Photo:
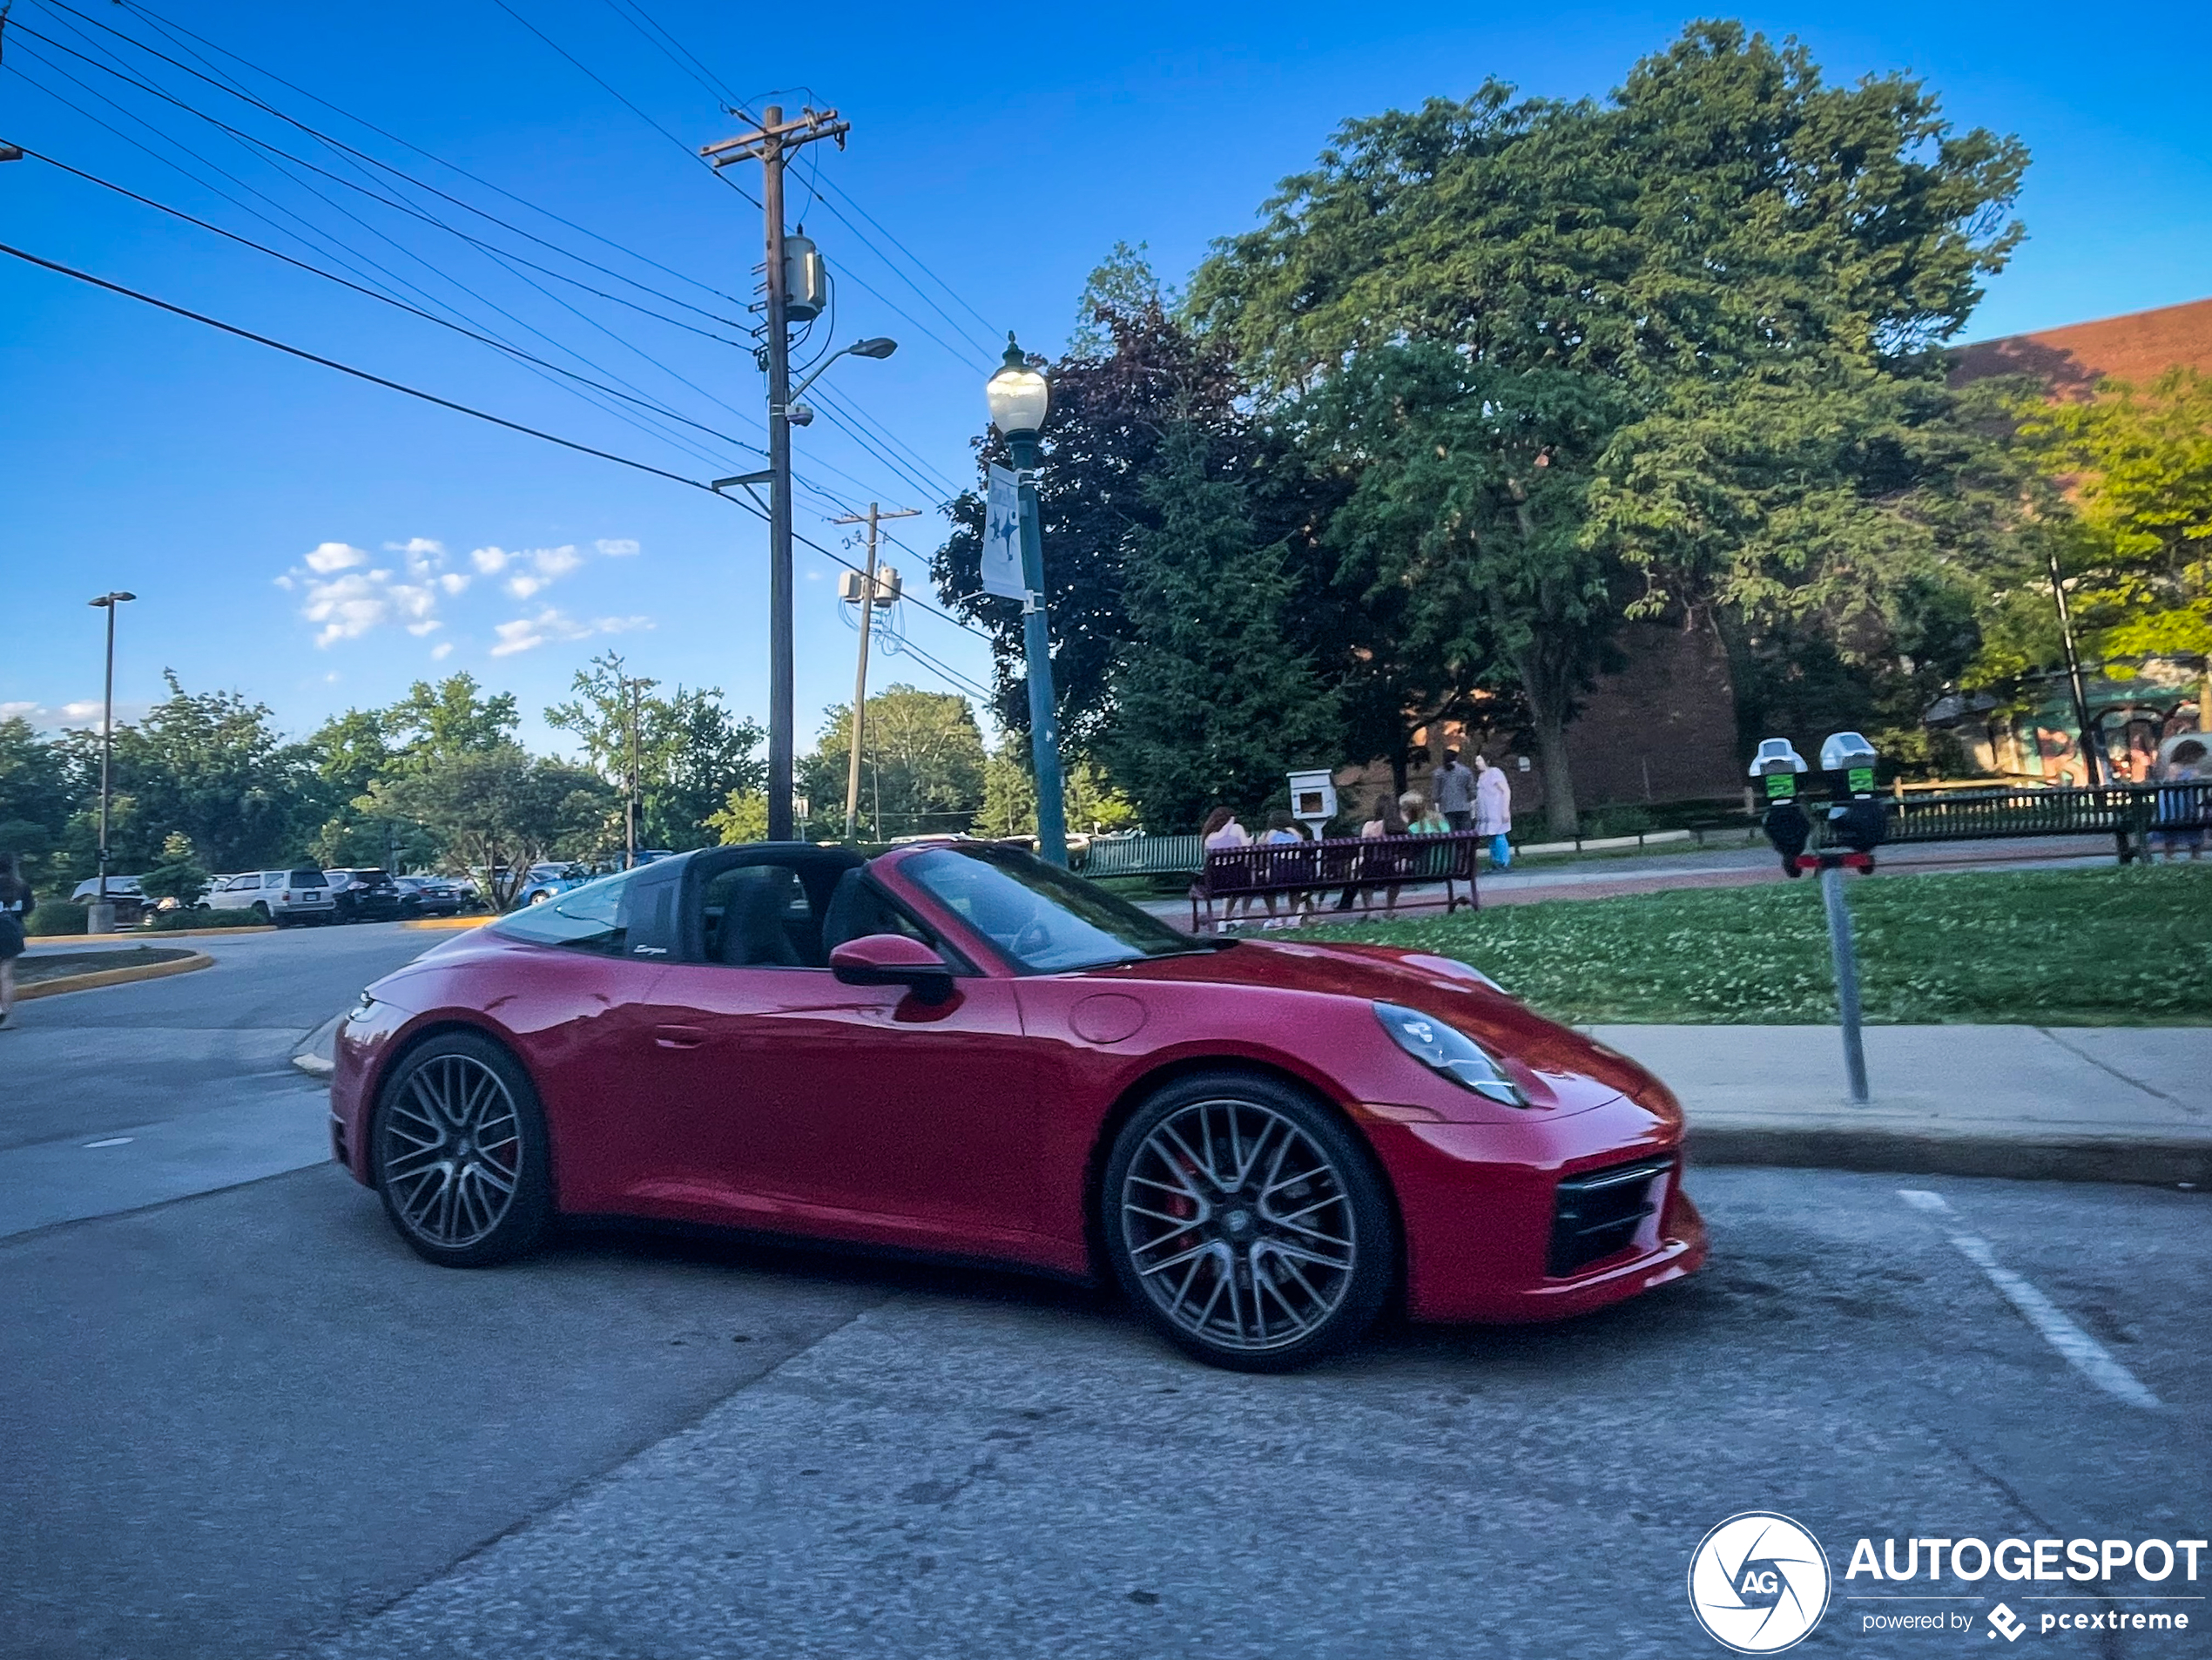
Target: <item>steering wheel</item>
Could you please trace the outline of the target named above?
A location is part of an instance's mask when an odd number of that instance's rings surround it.
[[[1041,920],[1034,917],[1017,930],[1008,948],[1012,955],[1025,958],[1049,946],[1052,941],[1051,933]]]

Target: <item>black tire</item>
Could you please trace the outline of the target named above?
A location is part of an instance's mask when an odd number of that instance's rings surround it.
[[[1357,1342],[1381,1312],[1398,1279],[1398,1231],[1385,1179],[1371,1151],[1334,1111],[1301,1090],[1260,1074],[1226,1070],[1187,1076],[1163,1088],[1137,1109],[1118,1134],[1104,1168],[1098,1199],[1103,1240],[1116,1278],[1138,1313],[1157,1333],[1197,1360],[1230,1369],[1265,1373],[1292,1371]]]
[[[266,902],[256,901],[251,908],[252,913],[260,918],[260,921],[265,924],[272,922],[273,919],[268,907]]]
[[[477,1033],[449,1032],[431,1038],[401,1059],[379,1093],[371,1128],[371,1173],[392,1225],[419,1255],[442,1266],[477,1267],[510,1261],[536,1249],[550,1230],[553,1216],[548,1136],[536,1092],[522,1066],[502,1045]],[[498,1189],[502,1180],[509,1184],[502,1205]]]

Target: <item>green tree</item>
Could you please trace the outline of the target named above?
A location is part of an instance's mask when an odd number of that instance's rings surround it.
[[[1847,532],[1843,551],[1813,550],[1821,577],[1844,580],[1892,533],[1875,482],[1885,455],[1845,431],[1827,446],[1815,486],[1793,496],[1709,439],[1711,422],[1747,433],[1784,403],[1788,422],[1809,429],[1837,388],[1934,374],[1925,350],[1957,329],[2020,233],[2005,216],[2026,160],[2016,141],[1946,126],[1932,95],[1905,76],[1829,88],[1804,50],[1723,24],[1695,24],[1670,50],[1642,61],[1606,103],[1521,100],[1494,82],[1468,98],[1349,123],[1314,170],[1285,182],[1259,229],[1225,242],[1194,280],[1193,308],[1208,330],[1231,341],[1270,421],[1308,432],[1330,464],[1356,476],[1372,444],[1398,463],[1426,449],[1440,462],[1423,490],[1353,491],[1341,530],[1354,583],[1393,563],[1378,535],[1420,540],[1431,562],[1478,555],[1498,572],[1497,540],[1521,543],[1502,584],[1467,574],[1445,588],[1485,595],[1482,641],[1408,617],[1407,705],[1506,667],[1527,696],[1540,747],[1602,643],[1604,618],[1637,598],[1632,585],[1605,603],[1618,561],[1642,581],[1648,610],[1715,604],[1731,560],[1770,586],[1798,580],[1772,537],[1745,557],[1743,533],[1784,505],[1801,530]],[[1624,511],[1593,523],[1593,504],[1633,502],[1637,469],[1666,480],[1689,510],[1671,520]],[[1485,407],[1468,412],[1436,395],[1393,403],[1397,388],[1434,388],[1453,378]],[[1554,824],[1571,816],[1563,757],[1546,768]],[[1364,603],[1388,611],[1402,590],[1366,584]],[[1885,399],[1874,395],[1860,424],[1879,427]]]
[[[2123,678],[2133,671],[2130,660],[2155,656],[2193,663],[2207,676],[2206,705],[2212,709],[2212,377],[2177,368],[2146,388],[2107,381],[2087,401],[2029,400],[2020,404],[2019,442],[2049,482],[2069,487],[2073,511],[2055,515],[2052,530],[2087,651]],[[2051,664],[2054,622],[2038,619],[2032,631],[2016,626],[2007,641],[2022,658]],[[2039,613],[2054,609],[2030,601],[2027,609]]]
[[[179,833],[217,869],[248,868],[285,860],[304,847],[307,832],[297,814],[313,771],[304,750],[285,743],[274,727],[271,708],[236,692],[187,693],[172,671],[163,671],[170,693],[135,725],[118,725],[113,738],[113,779],[118,799],[127,797],[127,810],[112,814],[111,840],[118,868],[144,870],[156,862],[165,837]],[[97,796],[78,816],[73,834],[89,839],[98,811]],[[79,739],[96,777],[98,737],[88,733]]]
[[[669,696],[655,696],[659,682],[628,676],[623,658],[610,651],[575,675],[575,698],[547,708],[547,724],[577,735],[590,762],[619,792],[626,786],[631,762],[631,730],[634,717],[641,816],[639,845],[685,850],[714,842],[714,819],[732,795],[760,790],[765,782],[765,762],[756,754],[765,733],[754,722],[729,715],[718,688],[688,689],[679,685]]]
[[[179,906],[188,908],[198,905],[206,894],[210,874],[196,858],[191,840],[179,833],[172,833],[165,838],[160,851],[160,862],[141,877],[141,889],[148,897],[157,900],[173,898]]]
[[[466,753],[487,752],[509,742],[520,719],[516,696],[507,692],[486,697],[472,675],[463,671],[436,683],[415,681],[407,695],[384,712],[382,741],[388,748],[393,764],[406,769],[431,765]]]
[[[767,838],[767,797],[764,789],[730,791],[722,808],[709,816],[705,825],[717,835],[719,845],[732,846],[763,841]]]
[[[62,746],[41,739],[25,718],[14,715],[0,720],[0,858],[12,854],[22,860],[24,879],[37,883],[42,877],[55,878],[61,873],[49,869],[50,858],[60,847],[65,830],[77,806],[78,790]]]
[[[426,756],[373,784],[363,802],[369,813],[419,822],[434,833],[455,867],[483,874],[495,907],[504,909],[525,881],[531,864],[550,858],[584,856],[600,847],[615,793],[595,773],[566,763],[532,756],[511,741],[464,747],[443,755]]]
[[[1336,761],[1339,726],[1335,697],[1285,625],[1292,587],[1279,545],[1258,545],[1243,484],[1212,464],[1204,435],[1187,425],[1170,430],[1144,496],[1157,525],[1136,533],[1130,561],[1126,601],[1132,635],[1113,683],[1114,717],[1100,739],[1100,759],[1139,804],[1148,824],[1194,828],[1210,806],[1223,800],[1248,809],[1281,793],[1290,766]]]
[[[972,823],[982,802],[985,757],[980,729],[968,699],[955,694],[927,692],[908,685],[895,685],[868,698],[858,824],[848,827],[843,819],[851,741],[851,705],[832,707],[814,752],[801,761],[799,783],[812,804],[813,823],[821,834],[886,840],[899,835],[963,831]]]
[[[981,802],[970,829],[972,834],[988,839],[1008,839],[1036,835],[1036,800],[1028,740],[1008,732],[985,758]],[[1076,834],[1110,832],[1133,827],[1138,816],[1136,805],[1111,782],[1101,767],[1089,759],[1078,759],[1065,768],[1063,794],[1064,822]]]

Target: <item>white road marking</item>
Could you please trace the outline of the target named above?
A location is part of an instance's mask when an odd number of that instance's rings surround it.
[[[2061,1356],[2100,1387],[2128,1404],[2146,1409],[2159,1408],[2161,1400],[2094,1339],[2078,1326],[2032,1283],[2001,1265],[1987,1240],[1958,1228],[1946,1226],[1946,1235],[1952,1245],[1982,1270],[1992,1283]],[[1898,1190],[1898,1196],[1914,1208],[1935,1218],[1953,1218],[1956,1215],[1939,1193],[1921,1190]]]
[[[135,1140],[135,1137],[125,1136],[97,1140],[83,1144],[87,1149],[104,1148],[126,1144]]]

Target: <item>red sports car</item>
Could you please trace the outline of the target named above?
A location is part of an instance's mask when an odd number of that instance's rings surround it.
[[[1461,962],[1376,945],[1197,940],[1016,848],[941,842],[863,859],[844,850],[781,843],[703,850],[604,878],[454,940],[369,988],[341,1029],[332,1097],[334,1151],[423,1258],[468,1267],[529,1251],[562,1216],[661,1218],[1014,1264],[1084,1279],[1112,1274],[1161,1335],[1205,1361],[1247,1370],[1287,1370],[1356,1339],[1394,1296],[1421,1321],[1561,1318],[1625,1299],[1691,1272],[1705,1257],[1704,1228],[1681,1182],[1682,1114],[1666,1088],[1631,1061],[1531,1012]]]

